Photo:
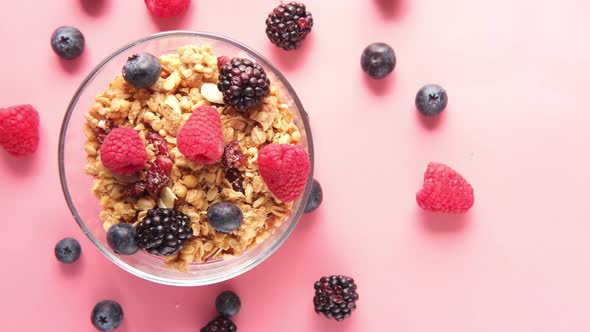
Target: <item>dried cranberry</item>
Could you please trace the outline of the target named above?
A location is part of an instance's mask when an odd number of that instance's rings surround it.
[[[233,190],[235,191],[244,193],[243,182],[244,181],[243,177],[241,173],[238,169],[234,168],[229,168],[226,172],[225,176],[232,186]]]
[[[123,193],[128,196],[130,196],[137,197],[142,196],[146,193],[147,187],[146,182],[142,180],[129,184],[124,188]]]
[[[153,164],[148,170],[146,174],[146,187],[148,192],[152,195],[157,196],[161,191],[169,182],[170,179],[167,173],[157,165]]]
[[[173,166],[173,163],[171,159],[163,155],[159,155],[154,162],[154,166],[155,165],[161,169],[165,174],[169,175]]]
[[[236,168],[240,166],[245,164],[247,159],[245,155],[242,152],[237,141],[231,141],[226,145],[222,159],[223,165],[229,168]]]
[[[219,68],[226,64],[231,59],[227,56],[221,56],[217,58],[217,64]]]
[[[152,144],[156,150],[157,154],[159,155],[168,156],[168,145],[166,141],[161,135],[154,131],[149,131],[146,136],[148,142]]]
[[[103,118],[99,120],[98,124],[93,130],[95,137],[99,144],[103,143],[105,138],[111,131],[115,126],[113,120],[109,118]]]

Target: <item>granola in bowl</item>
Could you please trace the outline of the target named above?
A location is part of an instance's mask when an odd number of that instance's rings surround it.
[[[258,159],[260,149],[272,144],[300,146],[301,134],[294,121],[292,112],[282,98],[279,90],[270,82],[267,93],[256,106],[243,102],[239,107],[233,106],[227,98],[224,106],[218,95],[211,95],[211,91],[220,94],[223,87],[216,91],[212,87],[221,86],[218,59],[209,46],[188,45],[178,48],[177,52],[159,56],[161,68],[160,75],[156,82],[147,89],[135,89],[120,75],[116,76],[107,89],[99,94],[86,116],[84,132],[87,139],[84,146],[87,157],[86,172],[94,177],[93,193],[100,201],[101,209],[100,216],[106,232],[116,223],[140,224],[151,209],[174,209],[190,217],[192,234],[177,252],[162,258],[170,268],[185,271],[192,262],[201,263],[239,255],[266,240],[292,212],[292,203],[278,199],[259,170]],[[177,136],[182,127],[196,110],[206,106],[212,106],[219,115],[224,147],[223,157],[216,162],[207,164],[196,162],[182,153],[178,147]],[[130,174],[118,174],[105,166],[101,158],[101,146],[116,127],[134,129],[145,146],[147,161],[144,168]],[[229,202],[240,208],[244,220],[237,229],[226,233],[216,230],[207,220],[207,210],[217,202]],[[154,180],[149,171],[158,164],[163,155],[172,162],[169,171]]]

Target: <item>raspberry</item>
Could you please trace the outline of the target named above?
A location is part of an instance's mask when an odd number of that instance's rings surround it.
[[[225,167],[230,168],[237,168],[240,166],[244,165],[247,159],[245,155],[243,154],[237,141],[231,141],[226,145],[222,159],[222,162]]]
[[[105,138],[100,150],[100,156],[102,164],[114,173],[124,175],[134,173],[143,169],[148,159],[147,153],[143,142],[135,130],[128,127],[120,127],[112,130]]]
[[[430,162],[424,175],[424,183],[422,188],[416,195],[416,199],[420,207],[429,211],[445,213],[463,213],[468,211],[474,204],[474,194],[472,186],[459,174],[448,166],[443,164]]]
[[[212,164],[218,162],[222,157],[224,150],[222,127],[220,117],[216,109],[210,106],[201,106],[193,112],[191,116],[179,130],[177,136],[177,143],[179,151],[188,159],[193,162],[203,164]]]
[[[18,105],[5,108],[0,108],[0,145],[10,154],[16,156],[24,156],[34,153],[37,149],[39,141],[39,116],[37,111],[30,105]]]
[[[178,15],[186,11],[190,4],[191,0],[144,0],[145,3],[148,9],[153,15],[161,17],[170,17]]]
[[[271,192],[279,199],[285,202],[289,202],[295,200],[303,191],[307,182],[310,169],[310,162],[308,154],[303,147],[286,144],[270,144],[259,150],[258,161],[258,166],[260,174]]]

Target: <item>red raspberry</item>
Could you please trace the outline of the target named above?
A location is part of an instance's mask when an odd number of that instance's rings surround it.
[[[179,151],[188,159],[193,162],[203,164],[212,164],[218,162],[222,157],[224,150],[224,146],[221,119],[216,109],[210,106],[201,106],[193,112],[190,117],[180,129],[177,135],[177,143]]]
[[[112,130],[105,138],[100,150],[101,163],[115,174],[131,174],[141,170],[145,167],[148,159],[146,149],[142,140],[134,129],[127,127],[120,127]]]
[[[308,154],[303,147],[286,144],[269,144],[260,150],[258,156],[258,166],[260,174],[266,183],[270,191],[281,201],[288,202],[295,200],[304,190],[307,182],[310,169],[310,162]]]
[[[34,153],[37,149],[39,141],[39,116],[37,111],[30,105],[18,105],[0,109],[0,145],[10,154],[16,156],[24,156]]]
[[[430,162],[424,175],[424,183],[422,188],[416,195],[416,199],[420,207],[428,211],[447,213],[463,213],[468,211],[474,204],[474,194],[472,186],[458,173],[447,165]]]
[[[145,3],[148,9],[153,15],[161,17],[170,17],[178,15],[186,11],[190,4],[191,0],[144,0]]]

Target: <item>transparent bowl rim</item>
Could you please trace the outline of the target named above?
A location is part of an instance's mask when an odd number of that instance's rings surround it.
[[[312,187],[314,164],[313,142],[308,115],[295,91],[283,74],[263,56],[253,49],[233,39],[213,33],[177,30],[158,33],[134,41],[120,48],[101,61],[87,76],[76,91],[69,104],[61,125],[58,149],[58,159],[61,187],[68,206],[75,220],[83,232],[98,249],[110,260],[127,272],[146,280],[161,284],[176,286],[198,286],[218,283],[238,276],[254,268],[273,254],[286,240],[295,228],[304,212],[305,204],[309,197]],[[295,213],[289,226],[273,245],[252,259],[240,269],[233,270],[222,275],[199,279],[177,279],[152,275],[130,265],[122,260],[108,248],[101,243],[87,227],[78,212],[70,194],[66,177],[64,158],[65,139],[71,117],[80,97],[88,85],[98,74],[104,66],[117,56],[127,51],[133,47],[147,42],[171,37],[192,37],[212,39],[228,44],[247,52],[266,68],[269,68],[285,87],[299,110],[306,134],[311,165],[309,176],[299,209]]]

